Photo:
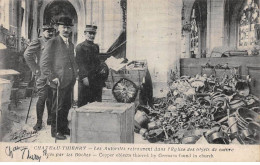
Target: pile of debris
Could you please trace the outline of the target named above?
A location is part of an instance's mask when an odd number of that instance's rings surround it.
[[[158,98],[154,100],[154,107],[144,106],[138,106],[135,116],[135,132],[140,133],[144,138],[153,143],[159,141],[172,144],[188,144],[203,143],[226,144],[234,143],[245,144],[260,144],[260,115],[259,98],[251,94],[249,86],[251,80],[249,76],[243,79],[236,75],[225,75],[221,78],[217,78],[205,75],[201,76],[198,75],[194,77],[183,76],[169,83],[169,91],[166,97],[162,98]]]

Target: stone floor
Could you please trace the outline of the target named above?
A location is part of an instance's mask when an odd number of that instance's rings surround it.
[[[27,99],[22,99],[17,106],[13,105],[13,104],[9,107],[9,111],[4,112],[2,116],[1,127],[1,134],[3,135],[2,140],[3,142],[7,142],[30,143],[55,143],[55,139],[51,137],[50,133],[51,129],[51,127],[50,126],[46,124],[47,118],[47,111],[44,112],[43,121],[43,126],[42,130],[40,130],[36,134],[32,128],[34,125],[36,121],[36,102],[37,98],[33,98],[31,107],[27,124],[25,124],[25,121],[30,101],[30,98],[25,98]],[[135,133],[134,138],[134,143],[138,143],[145,144],[150,143],[146,140],[143,140],[143,139],[140,134]],[[70,143],[70,136],[69,137],[68,135],[66,140],[62,140],[56,142],[58,143]]]

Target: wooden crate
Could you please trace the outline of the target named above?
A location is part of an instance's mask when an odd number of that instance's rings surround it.
[[[98,102],[94,102],[81,107],[72,112],[71,121],[71,142],[74,143],[134,143],[134,104],[116,103],[102,102],[104,103]]]
[[[117,102],[112,93],[112,89],[103,88],[102,91],[102,102]]]
[[[139,67],[129,68],[128,69],[124,68],[118,71],[115,71],[110,69],[108,78],[106,82],[106,87],[109,89],[113,88],[114,84],[115,84],[123,78],[125,78],[132,81],[133,82],[138,86],[140,86],[144,81],[147,71],[147,62],[144,60],[140,60],[136,62],[140,62],[144,64],[143,67]]]
[[[112,89],[103,88],[102,91],[102,102],[112,102],[116,103],[117,101],[113,95],[112,93]],[[134,104],[136,108],[139,104],[140,96],[140,91],[139,89],[135,100],[135,101],[131,103],[135,103]]]

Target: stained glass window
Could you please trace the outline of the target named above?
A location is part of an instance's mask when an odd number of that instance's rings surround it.
[[[195,9],[192,10],[191,23],[191,34],[190,49],[192,56],[194,56],[198,54],[199,52],[199,39],[198,28],[195,15]]]
[[[238,47],[241,49],[247,49],[254,46],[254,44],[256,40],[256,32],[255,27],[258,21],[259,13],[259,9],[257,3],[256,4],[254,0],[247,0],[244,5],[243,9],[241,13],[240,21],[239,26],[239,40]]]

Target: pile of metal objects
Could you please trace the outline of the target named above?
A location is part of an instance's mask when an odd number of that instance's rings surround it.
[[[250,77],[248,76],[242,80],[238,75],[224,75],[220,78],[216,78],[213,76],[202,75],[204,76],[197,75],[193,77],[184,76],[174,80],[173,82],[169,83],[169,91],[166,97],[162,98],[158,98],[154,100],[154,107],[144,106],[139,106],[136,111],[135,118],[135,132],[139,133],[151,143],[158,142],[173,144],[203,144],[207,143],[220,144],[260,144],[260,115],[259,98],[251,94],[250,93]]]

